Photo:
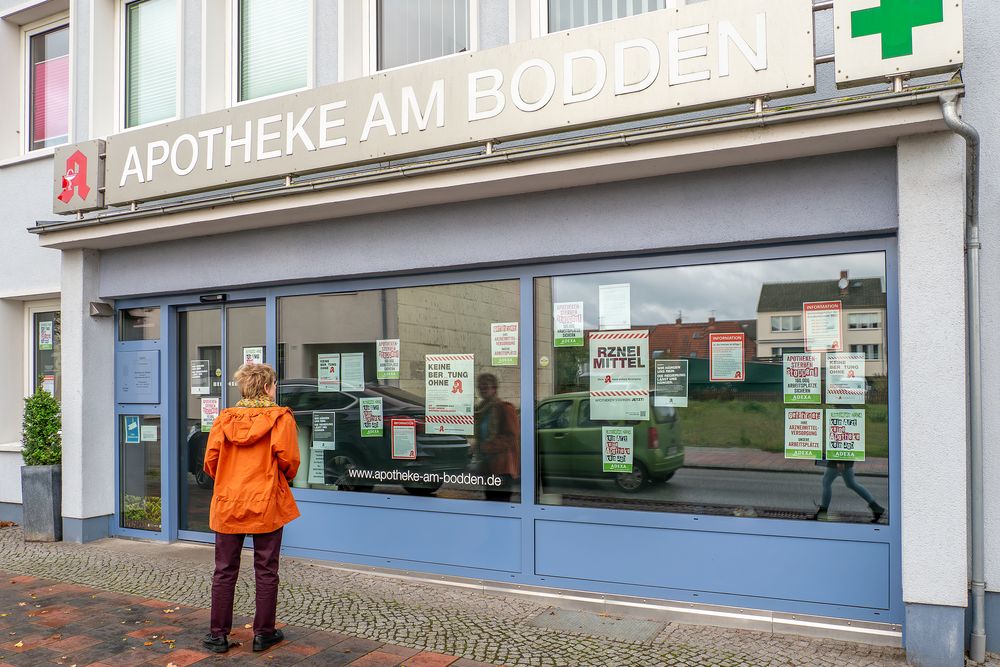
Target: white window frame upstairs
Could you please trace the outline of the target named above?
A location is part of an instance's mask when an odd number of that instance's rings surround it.
[[[530,0],[531,4],[531,14],[532,18],[531,33],[532,38],[540,37],[549,34],[549,20],[548,4],[549,0]],[[685,5],[687,0],[665,0],[665,9],[674,8]],[[567,30],[572,30],[588,26],[579,26],[576,28],[571,28]],[[598,25],[596,23],[587,25]]]
[[[31,92],[31,64],[30,43],[33,36],[63,27],[70,27],[69,12],[60,12],[44,19],[21,26],[20,51],[20,120],[19,127],[20,137],[19,154],[23,156],[44,155],[54,152],[55,145],[31,150],[31,115],[33,102]],[[72,30],[69,30],[69,71],[67,120],[68,118],[67,139],[64,145],[73,142],[73,104],[75,60],[73,56],[74,50],[74,38]]]
[[[184,87],[184,10],[185,0],[174,0],[175,6],[176,51],[175,56],[176,78],[175,103],[174,113],[171,117],[126,128],[127,112],[126,50],[127,34],[126,18],[127,6],[143,0],[118,0],[116,10],[116,82],[115,127],[118,132],[127,132],[171,122],[181,118],[184,105],[183,93]]]
[[[228,32],[227,30],[226,67],[228,106],[234,107],[263,100],[271,99],[312,89],[315,85],[316,67],[316,41],[318,37],[316,30],[316,0],[308,0],[308,34],[307,81],[306,86],[248,100],[239,100],[240,74],[239,70],[240,64],[239,52],[240,48],[240,17],[239,12],[240,0],[228,0],[226,4]]]
[[[387,72],[422,63],[434,62],[478,51],[479,47],[479,8],[480,0],[469,0],[468,14],[469,24],[469,47],[468,51],[446,55],[395,67],[382,69],[378,69],[378,0],[361,0],[364,4],[362,33],[367,41],[363,50],[363,70],[365,77],[379,72]]]

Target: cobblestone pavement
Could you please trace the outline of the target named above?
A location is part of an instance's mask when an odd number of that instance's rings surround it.
[[[631,641],[537,627],[528,622],[554,609],[520,598],[486,595],[480,592],[340,569],[313,561],[284,557],[282,561],[279,619],[290,625],[321,630],[488,663],[540,666],[587,665],[619,667],[663,665],[667,666],[760,667],[795,666],[850,667],[906,665],[901,649],[671,623],[648,641]],[[0,529],[0,565],[5,571],[96,587],[104,590],[153,598],[192,608],[206,608],[210,605],[211,549],[203,545],[181,544],[170,545],[118,539],[103,540],[85,545],[25,543],[18,528]],[[236,595],[236,613],[248,615],[253,609],[252,564],[245,556]],[[1000,667],[1000,661],[991,655],[991,667]]]

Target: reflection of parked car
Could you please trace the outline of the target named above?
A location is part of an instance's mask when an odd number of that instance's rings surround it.
[[[650,407],[652,417],[646,421],[595,421],[590,419],[590,400],[588,391],[553,396],[540,402],[536,414],[536,427],[540,474],[543,480],[552,477],[579,477],[612,478],[620,489],[629,493],[638,491],[647,484],[667,481],[683,466],[684,456],[677,410],[671,407]],[[603,473],[602,426],[633,426],[633,468],[631,473]]]

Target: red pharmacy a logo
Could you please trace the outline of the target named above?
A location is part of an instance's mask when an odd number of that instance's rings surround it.
[[[79,195],[82,200],[86,200],[90,192],[87,173],[87,158],[81,151],[77,150],[66,160],[66,168],[62,180],[62,191],[57,198],[66,205],[72,200],[74,193]]]

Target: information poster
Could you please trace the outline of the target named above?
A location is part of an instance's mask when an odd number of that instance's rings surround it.
[[[125,444],[140,444],[140,420],[139,416],[124,416],[125,430],[125,434],[124,438]]]
[[[341,390],[346,391],[357,392],[364,391],[365,387],[364,374],[364,354],[360,352],[356,353],[345,353],[341,355],[342,374],[341,381]]]
[[[210,360],[190,360],[190,388],[192,395],[207,395],[211,393],[210,383],[211,381],[211,375]]]
[[[659,359],[654,361],[654,397],[653,404],[657,407],[687,407],[689,390],[688,360],[667,360]]]
[[[361,437],[383,437],[383,399],[380,397],[372,398],[360,398],[361,427]]]
[[[38,328],[38,350],[42,351],[53,350],[53,343],[54,321],[39,321]]]
[[[42,375],[42,389],[51,395],[55,397],[55,376],[50,374]]]
[[[710,349],[710,382],[742,382],[745,378],[744,356],[745,334],[741,333],[710,333],[709,337]]]
[[[607,420],[647,420],[649,416],[649,402],[648,331],[633,331],[593,332],[590,336],[590,406],[592,419]]]
[[[310,450],[308,480],[308,484],[325,484],[325,450],[313,446]]]
[[[493,366],[514,366],[518,365],[519,349],[519,322],[510,322],[508,323],[491,323],[491,354]]]
[[[823,459],[823,409],[785,408],[785,459],[819,460]]]
[[[599,330],[622,330],[631,328],[630,303],[630,284],[603,285],[599,286]]]
[[[820,373],[821,363],[821,353],[794,353],[783,355],[783,384],[784,404],[819,404],[821,400]]]
[[[400,379],[400,339],[383,339],[376,341],[377,358],[376,379]]]
[[[824,301],[822,302],[807,302],[803,304],[803,327],[806,352],[838,352],[843,349],[842,332],[842,301]]]
[[[200,402],[201,432],[209,432],[216,418],[219,416],[221,399],[218,397],[203,397]]]
[[[852,461],[859,462],[865,460],[865,409],[827,409],[826,414],[826,459],[832,461]]]
[[[312,440],[312,447],[321,450],[334,450],[336,447],[336,411],[313,411],[313,417]]]
[[[158,442],[158,427],[155,425],[142,425],[140,428],[140,438],[142,442]]]
[[[317,388],[319,392],[331,392],[340,391],[341,387],[341,365],[340,354],[319,354],[317,360]]]
[[[390,423],[391,430],[392,450],[391,454],[393,459],[416,459],[416,424],[415,420],[409,419],[393,419]]]
[[[474,354],[455,354],[453,355],[425,355],[425,398],[426,406],[425,419],[428,432],[440,434],[474,435]]]
[[[865,358],[863,353],[832,353],[827,356],[826,385],[826,403],[835,404],[865,404]]]
[[[573,347],[584,347],[584,302],[563,302],[554,304],[554,348]]]
[[[602,426],[603,455],[603,472],[609,472],[616,473],[620,472],[631,473],[633,469],[633,454],[634,436],[632,427],[616,427]]]
[[[264,363],[264,347],[256,346],[254,347],[246,347],[242,348],[243,354],[243,364],[260,364]]]

